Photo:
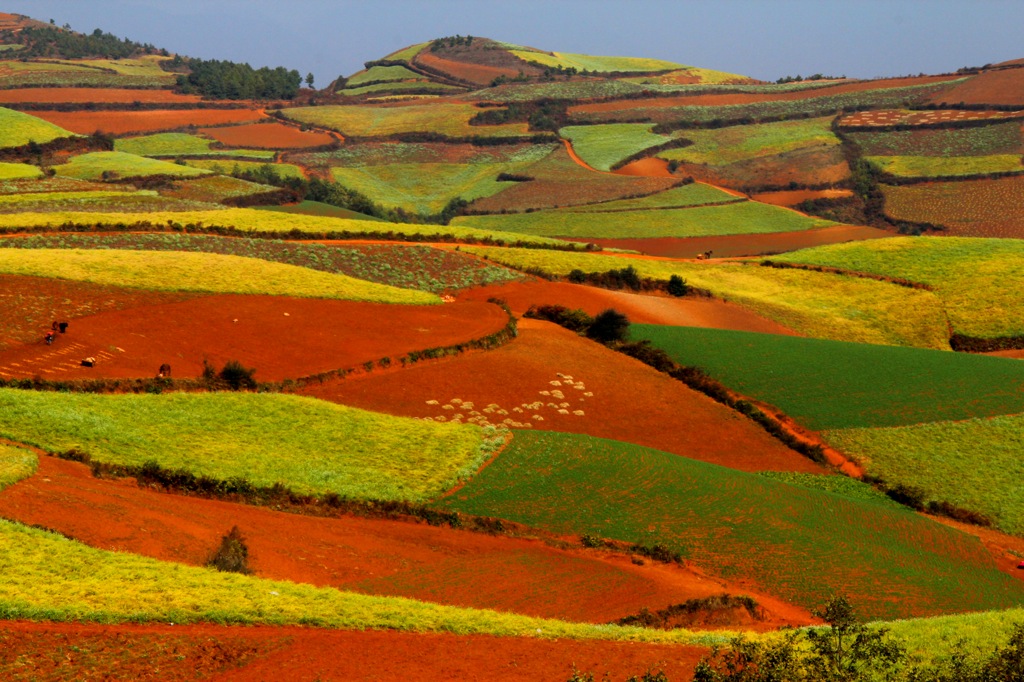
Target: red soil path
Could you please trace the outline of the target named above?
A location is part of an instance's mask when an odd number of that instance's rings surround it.
[[[647,608],[658,609],[672,603],[729,592],[752,594],[770,615],[765,622],[748,624],[758,629],[811,622],[809,614],[771,597],[751,592],[749,586],[715,579],[688,567],[650,563],[638,567],[622,554],[584,550],[559,550],[540,541],[453,530],[419,523],[346,516],[327,518],[298,515],[222,501],[175,495],[137,487],[132,479],[110,480],[93,478],[87,466],[42,455],[36,475],[0,492],[0,516],[55,529],[91,546],[201,566],[231,526],[239,526],[249,548],[250,563],[257,576],[382,595],[401,596],[466,607],[483,608],[582,622],[608,622]]]
[[[82,103],[86,102],[105,103],[120,103],[131,104],[135,102],[150,103],[196,103],[202,100],[200,96],[176,93],[169,90],[140,89],[92,88],[55,87],[51,88],[21,88],[0,90],[0,103]]]
[[[225,125],[259,120],[265,117],[260,111],[250,109],[196,109],[185,110],[121,111],[116,112],[104,111],[95,112],[91,111],[62,112],[56,111],[34,111],[34,115],[76,133],[89,135],[98,130],[115,135],[177,129],[191,125]]]
[[[336,138],[326,133],[320,132],[303,131],[298,128],[275,122],[226,127],[204,128],[199,131],[229,147],[248,147],[278,149],[310,148],[331,144]]]
[[[354,366],[386,356],[396,357],[411,351],[463,342],[495,333],[507,323],[507,315],[497,306],[479,300],[432,306],[413,306],[317,299],[298,299],[272,296],[214,295],[179,302],[113,311],[72,320],[67,332],[50,347],[40,341],[0,351],[0,371],[10,376],[41,376],[47,379],[114,377],[152,377],[162,363],[169,363],[176,377],[199,376],[204,356],[217,367],[232,359],[257,369],[257,380],[274,381]],[[94,368],[81,367],[79,361],[86,356],[95,356],[100,360]]]
[[[697,254],[711,250],[715,258],[765,255],[785,252],[822,245],[891,237],[891,233],[873,227],[841,225],[830,227],[799,231],[761,234],[676,238],[620,239],[587,239],[601,247],[633,250],[654,256],[673,258],[695,258]]]
[[[821,88],[766,94],[735,93],[729,94],[710,94],[657,98],[622,100],[579,105],[568,108],[570,116],[581,113],[616,111],[641,107],[664,108],[683,106],[714,106],[775,101],[795,101],[825,96],[926,84],[956,80],[959,76],[927,76],[923,77],[900,78],[857,82]]]
[[[827,189],[823,190],[794,190],[767,192],[750,195],[752,200],[772,205],[790,207],[807,200],[844,198],[853,196],[852,190],[846,189]]]
[[[202,679],[221,682],[345,680],[349,682],[434,682],[499,680],[513,682],[568,679],[574,667],[600,676],[606,671],[616,680],[662,669],[671,680],[689,680],[698,661],[710,651],[696,647],[616,642],[560,640],[384,631],[337,631],[290,627],[259,627],[140,625],[106,625],[12,621],[0,623],[0,641],[11,642],[10,651],[19,653],[18,668],[0,664],[0,674],[28,674],[22,679],[115,679],[180,681]],[[151,655],[142,658],[125,655],[138,646]]]
[[[630,442],[745,471],[778,470],[824,473],[822,468],[779,443],[747,419],[644,364],[544,321],[521,319],[518,339],[494,351],[464,355],[446,362],[413,367],[389,374],[368,374],[304,388],[309,395],[367,409],[399,415],[448,419],[464,409],[443,410],[453,398],[472,402],[479,412],[486,406],[497,406],[492,418],[495,423],[510,419],[539,429],[584,434]],[[569,402],[569,408],[558,408],[564,402]]]

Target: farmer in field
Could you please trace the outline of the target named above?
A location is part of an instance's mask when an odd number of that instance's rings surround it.
[[[53,330],[48,330],[46,333],[44,338],[47,345],[51,345],[56,337],[56,332]]]

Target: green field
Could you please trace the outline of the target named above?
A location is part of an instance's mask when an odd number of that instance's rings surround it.
[[[0,617],[7,619],[117,623],[163,622],[178,625],[203,622],[240,625],[294,625],[362,630],[375,629],[548,638],[598,639],[703,644],[724,643],[733,632],[700,633],[684,630],[668,632],[633,627],[581,624],[488,611],[439,605],[396,597],[378,597],[290,582],[269,580],[92,548],[55,534],[7,521],[0,521]]]
[[[253,161],[200,159],[188,159],[184,162],[189,166],[206,170],[221,174],[239,174],[243,172],[251,172],[269,166],[280,176],[284,178],[294,177],[299,178],[305,178],[303,170],[298,165],[283,163],[268,163]]]
[[[1015,360],[913,348],[850,343],[736,331],[649,325],[632,325],[631,336],[636,339],[648,339],[682,365],[699,366],[732,389],[775,406],[800,423],[815,430],[866,427],[900,426],[932,421],[965,419],[1024,412],[1024,363]]]
[[[132,138],[123,138],[115,140],[115,151],[150,157],[199,156],[218,156],[247,157],[274,160],[275,152],[267,150],[221,149],[210,148],[214,141],[194,135],[182,133],[160,133],[152,135]]]
[[[113,66],[119,60],[87,60],[56,62],[9,60],[0,62],[0,67],[4,72],[3,82],[6,88],[25,87],[90,87],[113,88],[161,88],[173,83],[174,75],[155,66],[138,68],[131,64],[125,67],[125,73],[117,73]],[[123,60],[130,63],[142,60]],[[91,66],[100,65],[102,69]]]
[[[38,456],[32,451],[22,448],[4,444],[0,444],[0,491],[20,480],[32,475],[36,470],[38,462]]]
[[[575,269],[591,273],[633,266],[641,276],[666,281],[675,273],[691,285],[705,289],[717,296],[742,305],[799,333],[812,337],[866,343],[902,345],[941,349],[949,349],[947,321],[939,299],[931,292],[909,289],[871,280],[791,269],[785,270],[765,268],[753,264],[707,263],[638,259],[610,255],[513,248],[493,249],[465,246],[462,250],[481,255],[499,263],[520,269],[535,269],[564,277]]]
[[[574,68],[580,71],[589,71],[606,73],[611,72],[645,72],[672,71],[687,67],[681,64],[657,59],[630,57],[596,56],[581,54],[557,52],[552,53],[511,49],[511,53],[525,61],[539,64],[546,67]]]
[[[725,165],[789,152],[810,147],[834,147],[841,143],[830,129],[831,117],[730,127],[708,130],[682,130],[678,135],[694,142],[692,146],[661,152],[658,156],[666,159],[698,164]]]
[[[368,282],[341,275],[315,271],[307,268],[244,257],[214,254],[116,250],[46,249],[32,250],[0,248],[0,273],[44,277],[153,290],[277,295],[313,298],[327,298],[409,304],[431,304],[441,302],[435,295]]]
[[[350,137],[380,137],[413,132],[429,132],[458,138],[476,136],[486,137],[525,136],[529,134],[526,123],[515,123],[492,126],[470,126],[468,121],[480,111],[472,105],[456,103],[439,103],[397,106],[353,106],[331,105],[281,110],[285,117],[299,122],[330,128]]]
[[[68,163],[52,167],[58,175],[79,179],[92,180],[112,178],[130,178],[155,175],[165,175],[177,177],[197,177],[205,174],[209,171],[116,151],[108,152],[92,152],[73,157]]]
[[[557,143],[496,145],[449,144],[433,142],[416,142],[376,141],[344,146],[326,151],[290,154],[289,159],[306,166],[319,168],[356,167],[402,164],[483,164],[490,165],[531,163],[541,161],[557,148]]]
[[[899,177],[929,178],[982,176],[995,173],[1024,172],[1020,154],[1000,154],[1002,155],[948,157],[928,156],[870,156],[865,158],[885,173]]]
[[[516,164],[398,164],[352,167],[335,167],[331,169],[334,180],[348,188],[358,191],[386,208],[399,208],[413,213],[432,214],[440,212],[452,199],[461,198],[468,201],[498,193],[508,187],[509,183],[496,181],[501,172],[514,173],[528,167],[529,161]]]
[[[1024,283],[1024,243],[1016,239],[993,239],[942,237],[905,237],[817,247],[774,257],[774,260],[805,264],[826,265],[843,269],[902,278],[932,286],[944,305],[954,330],[963,334],[987,338],[1024,335],[1024,304],[1017,292]]]
[[[155,212],[178,211],[213,211],[225,208],[221,205],[160,195],[154,190],[122,191],[110,191],[105,189],[89,191],[35,192],[0,196],[0,213],[10,216],[10,220],[28,213],[72,211],[82,213],[102,213],[110,211],[132,212],[138,220]],[[104,185],[108,187],[119,185]]]
[[[563,212],[586,213],[620,211],[624,212],[654,209],[682,208],[720,204],[736,203],[747,200],[710,185],[695,182],[640,198],[609,201],[563,209],[558,209]]]
[[[417,54],[430,44],[425,42],[418,44],[412,45],[395,52],[388,55],[385,59],[392,61],[405,61],[407,62],[417,55]]]
[[[673,137],[651,133],[652,124],[619,123],[615,124],[584,126],[571,126],[560,129],[559,134],[564,138],[570,140],[576,153],[589,165],[598,170],[608,171],[619,162],[646,149],[671,141]]]
[[[424,76],[400,65],[392,66],[373,66],[365,70],[352,75],[346,80],[346,87],[356,87],[373,83],[415,80],[425,81]]]
[[[8,180],[28,178],[37,178],[43,175],[40,168],[36,166],[28,164],[16,163],[0,162],[0,180]]]
[[[453,225],[533,235],[583,240],[587,238],[646,238],[711,236],[738,234],[756,234],[805,230],[836,225],[834,222],[757,202],[746,201],[713,206],[657,210],[630,213],[628,217],[620,213],[582,213],[563,211],[549,211],[518,214],[459,217],[452,221]]]
[[[263,232],[294,232],[298,234],[321,235],[346,232],[350,235],[385,232],[393,236],[428,237],[438,235],[477,240],[490,239],[498,243],[519,241],[531,244],[564,246],[567,242],[540,237],[523,236],[474,228],[425,224],[389,223],[380,224],[372,221],[265,211],[246,208],[227,208],[219,210],[198,210],[175,212],[132,213],[128,212],[90,213],[78,211],[59,211],[0,215],[0,228],[25,228],[47,226],[58,228],[64,224],[107,225],[123,225],[146,221],[157,226],[172,223],[183,225],[196,224],[209,226],[232,227],[242,231]]]
[[[473,472],[494,446],[476,426],[444,424],[380,414],[308,398],[278,394],[218,393],[175,393],[160,395],[107,395],[67,394],[0,389],[0,432],[5,437],[56,452],[79,446],[96,461],[139,466],[151,460],[166,468],[181,469],[220,480],[243,478],[263,487],[279,483],[302,493],[323,494],[331,492],[359,499],[422,500],[440,493]]]
[[[3,245],[10,248],[43,249],[123,249],[150,251],[172,251],[210,253],[254,258],[348,276],[385,285],[436,293],[521,279],[518,273],[488,264],[453,250],[397,244],[356,244],[343,246],[261,239],[231,238],[173,233],[100,235],[69,233],[65,234],[31,236],[3,241]]]
[[[74,134],[60,127],[38,118],[21,112],[6,108],[0,106],[0,148],[17,147],[33,142],[42,144],[59,138],[74,137]]]
[[[929,499],[948,501],[960,507],[981,512],[993,520],[1002,531],[1024,536],[1024,464],[1019,456],[1024,449],[1024,415],[1011,415],[961,421],[948,421],[889,428],[861,428],[825,431],[826,439],[864,464],[867,472],[885,479],[921,488]]]
[[[978,127],[937,129],[897,130],[878,132],[849,132],[845,135],[859,145],[865,156],[938,156],[942,157],[975,156],[1021,153],[1024,149],[1020,122],[1008,122],[998,122]]]
[[[336,91],[338,95],[353,96],[375,93],[400,93],[404,91],[424,92],[441,94],[451,92],[463,92],[463,88],[425,80],[409,82],[392,82],[378,83],[357,87],[351,87]]]
[[[1024,585],[997,570],[981,541],[895,506],[812,490],[638,446],[584,436],[539,432],[517,432],[510,447],[458,492],[436,503],[446,509],[503,518],[563,534],[588,534],[647,545],[664,544],[706,570],[735,579],[748,578],[769,591],[806,608],[818,607],[837,591],[845,592],[868,618],[901,617],[1007,607],[1019,604],[1024,596]],[[967,583],[972,589],[949,589]]]
[[[168,197],[190,201],[220,203],[230,199],[279,191],[277,187],[248,181],[233,177],[220,175],[205,175],[200,177],[188,179],[176,184],[175,188],[162,190],[162,195]]]
[[[377,222],[384,222],[382,219],[324,203],[310,200],[305,200],[297,204],[284,206],[266,206],[254,207],[258,210],[270,211],[306,215],[339,218]]]

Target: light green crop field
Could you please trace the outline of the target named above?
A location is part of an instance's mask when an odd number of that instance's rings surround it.
[[[465,90],[460,87],[423,80],[410,82],[395,81],[348,88],[336,91],[338,95],[355,96],[371,93],[387,93],[407,91],[425,92],[440,94],[451,92],[461,92]]]
[[[910,289],[872,280],[798,270],[779,270],[754,265],[706,263],[640,259],[600,254],[575,253],[529,249],[493,249],[465,246],[461,250],[484,256],[495,262],[519,269],[535,268],[564,277],[576,268],[585,272],[600,272],[632,266],[643,276],[666,281],[673,274],[679,274],[688,284],[709,290],[715,295],[740,304],[799,333],[812,337],[866,343],[902,345],[949,350],[947,323],[939,298],[931,292]]]
[[[769,156],[777,155],[809,147],[834,147],[841,143],[830,129],[831,117],[729,127],[707,130],[682,130],[678,135],[692,141],[694,145],[662,152],[658,156],[665,159],[718,166]]]
[[[397,164],[351,167],[335,167],[331,169],[334,180],[347,187],[358,191],[386,207],[399,207],[406,211],[429,214],[440,212],[450,200],[460,197],[468,201],[492,195],[507,188],[510,183],[497,181],[497,176],[502,172],[514,173],[530,166],[529,161],[517,164]]]
[[[4,444],[0,444],[0,490],[35,473],[38,463],[38,456],[33,452],[23,448]]]
[[[828,431],[824,433],[829,442],[856,457],[870,474],[920,488],[926,492],[926,498],[951,502],[957,506],[981,512],[993,520],[1000,529],[1016,535],[1024,535],[1024,464],[1019,455],[1024,449],[1024,414],[957,421],[949,421],[888,428],[860,428]]]
[[[586,126],[569,126],[558,130],[561,136],[571,141],[576,152],[587,164],[599,170],[608,171],[618,162],[646,149],[671,141],[673,137],[652,133],[653,124],[639,123],[618,123],[613,124]]]
[[[238,156],[274,160],[275,152],[269,150],[221,149],[211,149],[212,141],[198,136],[181,133],[161,133],[147,136],[131,138],[123,138],[115,140],[115,151],[150,157],[197,156],[209,155],[214,156]]]
[[[993,173],[1024,172],[1024,165],[1019,154],[1000,154],[984,156],[953,156],[949,157],[929,156],[870,156],[865,158],[886,173],[900,177],[932,177],[939,178],[948,177],[979,176]]]
[[[0,389],[0,431],[5,437],[57,453],[78,446],[97,461],[138,466],[153,460],[164,468],[184,470],[220,480],[243,478],[263,487],[281,483],[294,490],[312,494],[334,493],[355,498],[418,501],[437,495],[474,472],[496,444],[475,426],[437,423],[370,412],[310,398],[279,394],[223,393],[172,393],[161,395],[108,395],[68,394]]]
[[[544,66],[551,67],[574,68],[580,71],[611,72],[644,72],[671,71],[687,68],[686,65],[662,60],[631,57],[597,56],[581,54],[557,52],[550,53],[511,49],[510,53],[528,62],[534,62]]]
[[[937,156],[941,157],[978,156],[1021,153],[1024,149],[1020,121],[996,122],[979,127],[939,129],[890,130],[875,132],[849,131],[845,135],[858,144],[866,156]]]
[[[564,212],[587,213],[617,211],[640,211],[648,209],[684,208],[688,207],[735,203],[747,200],[707,184],[695,182],[644,197],[603,202],[557,210]]]
[[[959,420],[1024,412],[1024,363],[1011,359],[903,347],[845,343],[826,340],[726,330],[650,325],[632,325],[630,334],[634,339],[648,339],[682,365],[699,366],[731,388],[782,409],[789,416],[814,430],[900,426],[940,420]]]
[[[0,106],[0,148],[15,147],[34,142],[42,144],[59,138],[70,137],[75,137],[75,134],[51,123],[25,113],[6,108]]]
[[[349,106],[335,105],[282,109],[283,116],[296,121],[329,128],[351,137],[379,137],[414,132],[429,132],[454,137],[480,136],[484,137],[525,136],[530,135],[526,123],[515,123],[492,126],[470,126],[468,120],[481,111],[470,104],[452,103],[439,103],[396,106]]]
[[[188,159],[184,161],[186,165],[225,175],[257,170],[269,166],[280,176],[286,178],[305,178],[304,172],[301,167],[293,164],[281,163],[267,163],[256,161],[223,160],[205,159]]]
[[[367,282],[342,275],[316,271],[307,268],[243,257],[215,254],[144,251],[47,249],[31,250],[0,248],[0,273],[47,277],[152,290],[281,295],[311,298],[326,298],[408,304],[439,304],[440,299],[432,294]]]
[[[407,47],[388,55],[385,59],[392,61],[409,61],[430,44],[425,42]]]
[[[57,175],[88,180],[98,180],[103,178],[104,173],[113,174],[117,177],[126,178],[155,175],[168,175],[178,177],[195,177],[206,174],[204,170],[116,151],[92,152],[73,157],[68,163],[53,167]]]
[[[700,633],[684,630],[667,632],[635,627],[583,624],[496,612],[439,605],[396,597],[378,597],[290,582],[275,581],[161,561],[129,554],[95,549],[58,535],[7,521],[0,521],[0,618],[111,623],[142,622],[292,625],[363,630],[375,629],[548,638],[596,639],[701,644],[724,643],[733,632]]]
[[[28,178],[35,178],[43,176],[40,168],[29,164],[1,162],[0,165],[0,180],[8,180]]]
[[[1014,626],[1024,622],[1024,608],[1005,610],[901,620],[878,624],[886,628],[906,645],[909,654],[921,656],[926,662],[949,657],[956,649],[958,643],[962,642],[968,652],[974,652],[987,657],[991,654],[994,645],[1004,645]]]
[[[518,431],[509,448],[458,491],[436,503],[449,510],[498,517],[563,534],[587,534],[650,546],[660,543],[718,575],[750,579],[775,594],[807,608],[816,608],[837,591],[846,592],[867,618],[902,617],[1017,606],[1024,597],[1024,585],[997,569],[980,540],[893,505],[808,489],[634,445],[579,435]],[[971,590],[949,588],[957,584],[970,584]]]
[[[575,239],[598,238],[643,238],[711,236],[741,234],[756,234],[805,230],[836,225],[833,221],[800,214],[783,208],[752,201],[744,201],[712,206],[633,212],[627,215],[616,213],[583,213],[563,211],[541,211],[518,214],[474,216],[461,216],[452,221],[454,225],[534,235]]]
[[[352,75],[347,80],[346,87],[356,87],[370,83],[415,80],[425,81],[424,76],[400,65],[392,66],[375,66]]]
[[[57,62],[73,66],[97,67],[114,71],[120,75],[140,77],[146,77],[157,81],[161,80],[173,83],[176,78],[177,74],[166,71],[160,67],[160,62],[170,58],[156,55],[150,55],[135,59],[94,59],[68,60]]]
[[[61,211],[0,215],[0,228],[13,227],[25,228],[48,226],[56,228],[66,223],[89,225],[120,225],[146,221],[156,226],[171,223],[231,227],[244,231],[263,232],[296,232],[314,235],[347,232],[353,234],[389,232],[393,235],[424,236],[442,235],[475,240],[491,239],[497,243],[516,242],[541,245],[565,245],[566,241],[466,227],[396,223],[383,223],[332,217],[271,212],[245,208],[229,208],[221,210],[157,211],[146,213]]]
[[[824,265],[855,271],[902,278],[931,285],[945,306],[954,330],[967,335],[989,338],[1024,334],[1024,303],[1018,294],[1024,283],[1024,242],[1016,239],[995,239],[944,237],[904,237],[817,247],[774,257],[774,260],[805,264]]]
[[[697,84],[708,85],[723,84],[749,80],[747,76],[698,67],[687,67],[680,70],[653,76],[631,77],[620,79],[627,82],[643,85],[647,84],[656,85],[675,85],[683,83],[688,84],[695,79]]]

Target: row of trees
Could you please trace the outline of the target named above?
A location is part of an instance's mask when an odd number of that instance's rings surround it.
[[[294,99],[303,80],[298,70],[289,70],[283,67],[255,69],[246,63],[239,63],[223,60],[210,60],[194,59],[182,60],[175,58],[171,64],[172,68],[178,65],[173,62],[186,65],[190,72],[178,77],[178,87],[183,93],[196,94],[221,99]],[[306,82],[313,81],[310,74]]]
[[[150,44],[142,44],[104,32],[97,28],[90,34],[81,34],[65,28],[28,26],[18,33],[10,32],[3,42],[16,42],[27,46],[16,54],[20,57],[47,57],[71,59],[88,58],[101,58],[116,59],[132,57],[144,54],[167,54],[167,50],[159,50]]]

